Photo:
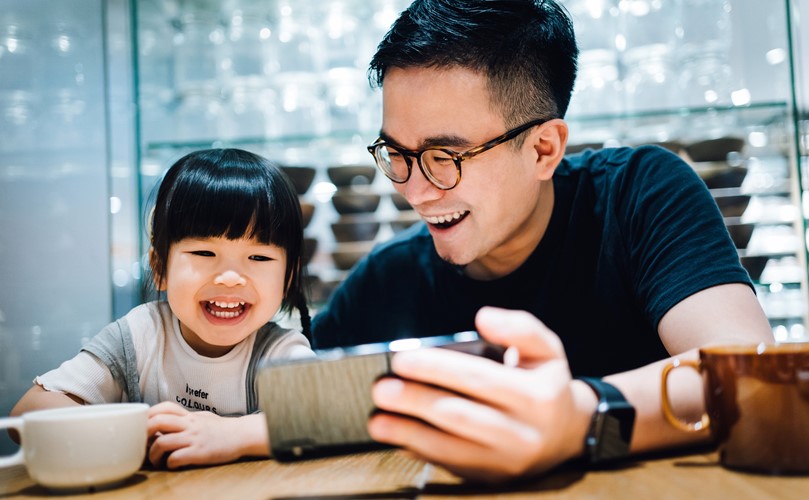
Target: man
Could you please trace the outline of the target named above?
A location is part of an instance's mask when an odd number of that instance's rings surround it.
[[[487,340],[510,348],[520,360],[504,364],[440,349],[398,353],[391,368],[401,378],[380,380],[374,387],[374,403],[383,411],[368,422],[374,439],[401,446],[464,477],[494,481],[545,471],[571,458],[582,457],[597,462],[634,453],[706,440],[705,433],[685,434],[668,427],[660,412],[660,370],[667,356],[694,357],[698,347],[711,343],[772,341],[771,330],[709,192],[690,167],[674,155],[658,147],[618,148],[563,157],[569,131],[563,119],[574,83],[577,51],[571,22],[553,0],[416,0],[400,17],[379,46],[370,67],[383,92],[383,121],[379,139],[369,147],[378,165],[425,222],[377,248],[357,266],[313,324],[314,344],[319,348],[476,329]],[[699,380],[677,378],[670,389],[683,414],[700,414],[702,397]]]

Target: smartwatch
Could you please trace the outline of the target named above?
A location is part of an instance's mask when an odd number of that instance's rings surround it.
[[[636,413],[635,408],[628,402],[617,388],[599,378],[587,377],[580,377],[576,379],[583,381],[593,389],[598,398],[598,404],[585,440],[586,453],[590,463],[594,464],[606,462],[628,456]]]

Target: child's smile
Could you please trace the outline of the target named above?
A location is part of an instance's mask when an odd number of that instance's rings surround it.
[[[214,300],[200,302],[204,310],[204,311],[213,317],[212,319],[223,320],[235,320],[241,318],[243,314],[251,307],[251,304],[245,303],[244,301],[230,302]]]

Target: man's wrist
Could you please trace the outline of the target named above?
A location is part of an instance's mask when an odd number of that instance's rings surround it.
[[[596,409],[592,416],[591,423],[584,442],[585,456],[592,464],[607,462],[625,457],[630,454],[631,443],[636,415],[636,410],[627,400],[617,387],[599,378],[583,377],[577,379],[588,385],[598,398]]]
[[[584,382],[578,379],[573,379],[572,384],[572,391],[576,409],[575,418],[572,423],[575,430],[574,436],[571,441],[575,447],[575,452],[572,458],[582,457],[583,458],[587,456],[586,439],[592,423],[592,418],[598,406],[598,397],[591,387]]]

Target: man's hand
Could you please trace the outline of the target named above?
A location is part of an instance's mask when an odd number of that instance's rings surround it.
[[[188,465],[217,464],[231,462],[245,456],[269,456],[269,449],[265,420],[262,415],[257,414],[240,417],[222,417],[210,412],[190,412],[175,403],[163,402],[150,408],[148,426],[148,457],[153,466],[173,469]]]
[[[397,353],[393,358],[392,370],[403,379],[387,378],[375,383],[372,396],[377,407],[387,412],[375,415],[369,422],[369,432],[375,440],[403,447],[421,459],[441,465],[456,474],[474,480],[497,481],[545,471],[582,453],[585,435],[596,404],[595,394],[580,382],[573,381],[561,341],[534,316],[520,311],[509,311],[487,307],[478,312],[476,323],[479,333],[490,342],[511,348],[520,354],[516,366],[503,365],[487,359],[442,349],[429,349]]]

